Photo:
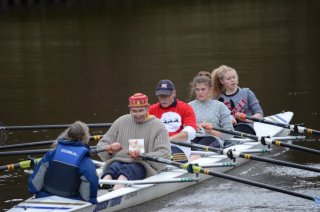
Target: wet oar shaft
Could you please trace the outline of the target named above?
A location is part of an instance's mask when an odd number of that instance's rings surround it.
[[[37,146],[53,144],[54,141],[55,143],[55,140],[50,140],[46,141],[32,142],[17,144],[6,145],[0,146],[0,150],[16,148],[26,147]],[[102,135],[93,135],[95,136],[90,136],[90,140],[92,140],[99,141],[102,137]]]
[[[223,154],[223,150],[222,148],[218,148],[207,146],[197,144],[193,143],[179,142],[175,141],[171,141],[172,144],[174,144],[187,147],[192,147],[202,149],[206,151],[217,152],[215,153]]]
[[[274,145],[281,146],[294,149],[311,153],[320,155],[320,151],[313,149],[300,146],[291,144],[284,143],[280,141],[273,141],[273,139],[272,138],[264,137],[260,137],[253,135],[245,133],[235,131],[231,131],[218,128],[211,128],[214,130],[219,131],[224,133],[233,135],[238,136],[244,138],[249,138],[253,140],[261,142],[264,145],[268,145],[272,144]]]
[[[32,142],[26,143],[16,144],[6,145],[0,146],[0,150],[10,149],[15,148],[27,147],[36,146],[48,145],[52,144],[55,140],[50,140],[46,141]]]
[[[51,150],[52,149],[40,149],[38,150],[26,150],[16,151],[12,151],[0,152],[0,156],[5,156],[20,155],[24,155],[39,154],[43,154]]]
[[[247,138],[251,139],[255,141],[258,141],[259,137],[257,136],[246,133],[244,133],[236,131],[225,130],[220,128],[217,128],[213,127],[212,129],[223,133],[232,135],[241,137],[242,138]]]
[[[0,130],[12,131],[17,130],[37,130],[54,129],[61,129],[69,127],[72,124],[60,124],[58,125],[38,125],[20,126],[6,126],[0,127]],[[109,127],[113,124],[111,123],[97,123],[95,124],[86,124],[91,128],[100,128]]]
[[[305,134],[309,134],[310,135],[314,134],[315,135],[320,135],[320,131],[318,130],[304,128],[303,130]]]
[[[311,129],[303,127],[304,126],[295,125],[291,125],[277,122],[271,121],[269,121],[265,119],[261,119],[250,116],[246,116],[246,114],[241,114],[241,118],[244,119],[248,119],[253,121],[262,123],[267,124],[268,124],[285,128],[290,129],[290,131],[300,133],[312,135],[320,135],[320,131],[318,130]]]
[[[238,152],[235,150],[230,149],[220,153],[220,154],[224,154],[228,156],[230,159],[234,159],[238,157],[247,159],[254,160],[271,163],[273,164],[286,166],[310,171],[319,172],[320,172],[320,169],[318,168],[306,166],[294,163],[267,158],[253,155],[246,152]],[[216,148],[211,147],[198,144],[188,143],[183,143],[182,145],[186,147],[196,147],[203,150],[207,151],[211,151],[215,152],[217,151]],[[174,142],[176,144],[180,142]],[[263,152],[262,149],[261,152]]]
[[[0,166],[0,170],[3,171],[12,171],[18,168],[23,168],[21,169],[30,168],[32,166],[34,166],[38,164],[41,160],[41,158],[37,158],[39,159],[33,159],[19,162],[19,163],[4,165],[5,166]]]
[[[291,144],[286,143],[278,140],[274,141],[272,141],[272,145],[273,144],[277,146],[280,146],[289,148],[298,150],[307,152],[320,155],[320,151],[315,149],[307,148],[308,147],[299,146]]]
[[[26,150],[14,151],[10,151],[0,152],[0,156],[6,156],[19,155],[23,155],[40,154],[44,154],[53,149],[39,149],[37,150]],[[96,149],[96,147],[89,148],[91,148],[90,151],[91,154],[96,154],[100,152],[107,151],[107,149],[105,148]]]
[[[306,166],[294,163],[290,163],[290,162],[283,161],[267,158],[254,155],[245,153],[239,153],[239,157],[244,158],[249,160],[253,160],[265,162],[274,164],[279,165],[286,166],[294,168],[296,168],[304,170],[312,171],[316,172],[320,172],[320,169],[318,168]]]
[[[208,169],[205,169],[195,165],[188,164],[184,164],[177,162],[168,160],[161,158],[154,157],[146,155],[142,155],[141,157],[147,160],[149,160],[161,163],[172,165],[187,170],[188,172],[195,173],[200,173],[217,177],[227,179],[238,182],[254,186],[271,190],[283,193],[302,198],[309,200],[315,201],[317,199],[314,197],[298,193],[283,189],[273,186],[253,181],[233,176],[217,172],[212,171]]]

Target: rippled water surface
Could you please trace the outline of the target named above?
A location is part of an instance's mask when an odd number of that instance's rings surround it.
[[[0,11],[0,122],[2,126],[48,124],[65,124],[80,120],[90,123],[112,122],[118,117],[128,112],[126,98],[136,92],[144,92],[149,96],[152,103],[156,101],[154,91],[157,81],[164,78],[172,79],[176,86],[179,98],[188,102],[189,83],[199,70],[211,70],[223,64],[233,67],[239,72],[241,87],[248,87],[254,91],[260,102],[266,115],[277,113],[283,111],[291,111],[295,113],[292,123],[304,123],[306,127],[320,129],[319,71],[320,63],[319,57],[320,9],[318,1],[285,0],[281,1],[212,1],[188,0],[182,1],[126,0],[84,1],[69,1],[65,4],[52,4],[44,6],[12,8]],[[319,210],[311,201],[220,179],[212,179],[202,183],[148,203],[133,209],[144,211],[315,211]],[[258,162],[251,162],[228,174],[235,175],[313,196],[319,196],[319,174]],[[20,170],[12,172],[0,172],[0,209],[5,210],[29,196],[26,185],[28,176]],[[1,132],[1,145],[55,139],[62,130]],[[275,158],[320,168],[320,156],[292,150],[279,151]],[[27,160],[27,155],[1,156],[1,165]],[[300,141],[296,144],[320,150],[320,143]],[[91,134],[103,134],[106,129],[91,129]]]

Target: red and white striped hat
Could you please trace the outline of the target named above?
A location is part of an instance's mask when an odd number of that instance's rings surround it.
[[[144,107],[149,105],[148,100],[148,96],[142,93],[135,93],[135,94],[129,97],[129,105],[127,105],[131,108],[136,107]]]

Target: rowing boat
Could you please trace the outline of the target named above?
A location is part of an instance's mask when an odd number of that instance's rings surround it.
[[[9,210],[10,212],[27,211],[31,212],[35,211],[39,212],[50,211],[115,211],[134,206],[145,202],[168,194],[195,184],[212,177],[209,175],[201,175],[189,173],[185,170],[171,166],[168,166],[167,170],[138,182],[117,182],[126,184],[126,187],[110,192],[104,189],[99,189],[98,194],[98,204],[93,204],[83,201],[70,199],[57,196],[53,196],[36,199],[32,197],[20,203]],[[258,136],[287,136],[290,130],[276,126],[268,125],[263,123],[255,122],[254,128]],[[215,164],[231,164],[232,161],[226,156],[222,154],[215,153],[204,156],[192,162],[204,167],[214,167]],[[254,142],[247,139],[234,139],[234,141],[240,141],[235,145],[225,148],[226,153],[230,149],[235,149],[239,152],[244,152],[256,149],[266,149],[260,142]],[[274,121],[286,124],[290,122],[293,116],[293,112],[285,112],[266,117],[265,120]],[[237,158],[235,163],[230,166],[222,166],[208,169],[213,169],[217,172],[225,172],[235,168],[248,161],[242,158]],[[103,164],[102,162],[94,161],[98,167],[97,172],[101,173]],[[101,181],[101,183],[107,183],[112,184],[116,182],[105,182]]]

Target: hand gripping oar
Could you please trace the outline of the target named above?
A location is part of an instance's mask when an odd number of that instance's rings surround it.
[[[217,177],[234,181],[254,186],[267,189],[294,196],[302,198],[313,201],[319,206],[320,202],[320,198],[318,197],[314,197],[299,193],[283,189],[273,186],[266,184],[237,177],[218,172],[213,171],[208,169],[205,169],[199,166],[191,164],[184,164],[177,162],[157,157],[151,156],[145,154],[141,154],[140,157],[146,160],[148,160],[161,163],[170,165],[178,167],[188,171],[190,173],[200,173]]]
[[[211,129],[218,131],[228,134],[234,135],[237,136],[244,138],[249,138],[255,141],[257,141],[261,142],[261,144],[265,145],[269,145],[273,144],[273,145],[285,147],[298,150],[307,152],[319,155],[320,153],[320,151],[318,150],[313,149],[300,146],[292,144],[289,144],[278,140],[274,140],[271,138],[266,137],[262,136],[257,136],[250,134],[234,131],[225,130],[220,128],[216,128],[214,127]]]
[[[38,165],[38,164],[41,160],[43,158],[32,159],[31,157],[31,159],[19,162],[19,163],[4,165],[5,166],[0,166],[0,170],[3,171],[14,171],[15,169],[22,168],[22,169],[31,168],[34,166]]]
[[[57,140],[47,140],[49,141],[45,141],[31,142],[18,144],[4,145],[0,146],[0,150],[10,149],[15,148],[28,147],[32,146],[36,146],[49,145],[56,141]],[[90,140],[99,141],[102,137],[104,135],[93,135],[95,136],[90,136]]]
[[[269,121],[265,119],[261,119],[250,116],[245,115],[247,114],[241,113],[237,113],[236,112],[235,117],[241,119],[246,119],[262,123],[276,126],[288,129],[292,132],[295,132],[303,134],[314,135],[320,135],[320,131],[303,127],[304,126],[286,124],[273,121]]]
[[[227,149],[221,149],[203,145],[190,143],[183,142],[179,142],[171,141],[171,143],[176,144],[187,147],[192,147],[202,149],[206,151],[210,151],[225,155],[229,157],[230,159],[235,160],[235,158],[244,158],[244,159],[260,161],[274,164],[279,165],[286,166],[299,169],[311,171],[318,172],[320,173],[320,169],[319,168],[306,166],[299,164],[287,162],[258,156],[246,153],[240,152],[235,151],[237,150]]]
[[[20,130],[37,130],[54,129],[60,129],[69,127],[72,124],[60,124],[56,125],[38,125],[20,126],[2,126],[0,127],[0,131],[3,130],[9,131]],[[90,128],[100,128],[109,127],[114,123],[96,123],[94,124],[88,124],[86,125]]]

